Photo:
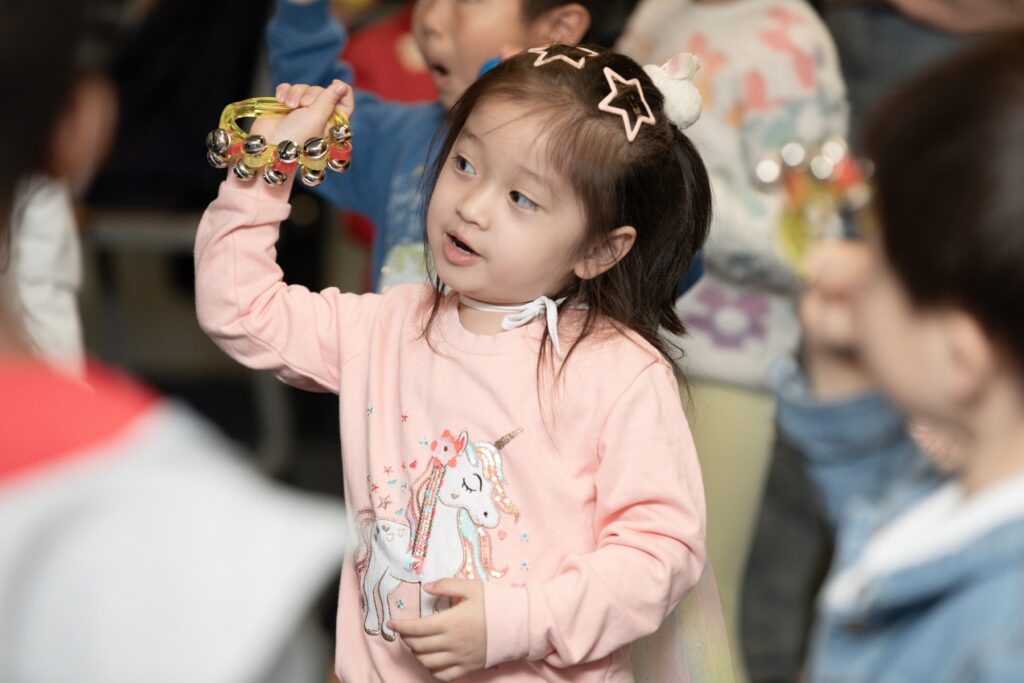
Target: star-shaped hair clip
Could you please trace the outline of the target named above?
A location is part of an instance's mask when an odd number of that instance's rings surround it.
[[[598,107],[601,111],[621,116],[624,126],[628,141],[633,142],[637,136],[642,124],[646,123],[652,125],[656,125],[656,120],[650,107],[646,100],[639,79],[635,78],[627,80],[609,67],[605,67],[603,71],[611,90],[607,96],[599,103]],[[611,103],[620,98],[627,99],[626,106],[616,106]],[[619,91],[618,84],[626,86],[625,90]]]
[[[578,46],[558,46],[562,53],[556,54],[551,54],[551,46],[547,47],[537,47],[528,49],[527,52],[539,55],[532,66],[537,67],[558,61],[562,61],[572,66],[577,69],[582,69],[588,57],[597,57],[598,53],[584,47]],[[583,53],[578,59],[573,59],[566,53]]]

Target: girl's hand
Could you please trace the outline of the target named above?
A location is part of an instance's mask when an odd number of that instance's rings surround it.
[[[254,122],[251,133],[265,135],[269,144],[276,144],[283,140],[291,140],[301,146],[310,137],[324,136],[334,108],[350,117],[354,109],[354,97],[351,87],[336,79],[327,89],[317,86],[282,84],[276,89],[275,96],[278,101],[296,109],[283,118],[260,118]]]
[[[453,599],[453,606],[449,609],[427,617],[393,621],[388,625],[402,636],[403,640],[423,666],[427,668],[440,681],[451,681],[483,668],[486,660],[486,625],[482,582],[474,580],[444,579],[423,586],[430,595],[447,596]]]

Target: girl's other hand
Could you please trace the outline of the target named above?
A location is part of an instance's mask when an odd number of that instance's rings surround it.
[[[436,679],[443,681],[453,681],[472,672],[483,668],[486,662],[486,623],[484,607],[483,583],[477,580],[441,579],[423,587],[430,595],[451,597],[453,606],[447,610],[419,619],[395,620],[388,625],[397,631],[421,664],[431,672]]]
[[[283,118],[260,118],[254,122],[251,133],[265,135],[269,144],[276,144],[283,140],[292,140],[301,146],[307,139],[325,135],[332,114],[335,109],[350,117],[354,109],[354,97],[352,89],[340,80],[336,80],[327,88],[306,85],[281,83],[275,91],[275,99],[295,109]]]

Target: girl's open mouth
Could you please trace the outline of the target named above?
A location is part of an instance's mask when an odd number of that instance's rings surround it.
[[[445,260],[449,263],[455,266],[469,266],[478,262],[482,257],[467,244],[453,235],[446,232],[443,242],[443,252]]]
[[[477,252],[476,252],[468,245],[460,240],[455,236],[450,234],[446,236],[448,236],[451,240],[454,246],[460,250],[466,253],[471,255],[478,256]]]

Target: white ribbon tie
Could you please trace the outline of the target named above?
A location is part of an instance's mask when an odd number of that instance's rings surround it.
[[[558,356],[562,357],[558,334],[558,306],[566,300],[563,298],[556,301],[544,296],[524,304],[514,305],[496,305],[488,304],[460,295],[460,302],[472,309],[488,312],[507,313],[501,323],[502,330],[511,330],[527,324],[537,317],[544,315],[546,319],[548,332],[551,338],[553,346]]]

